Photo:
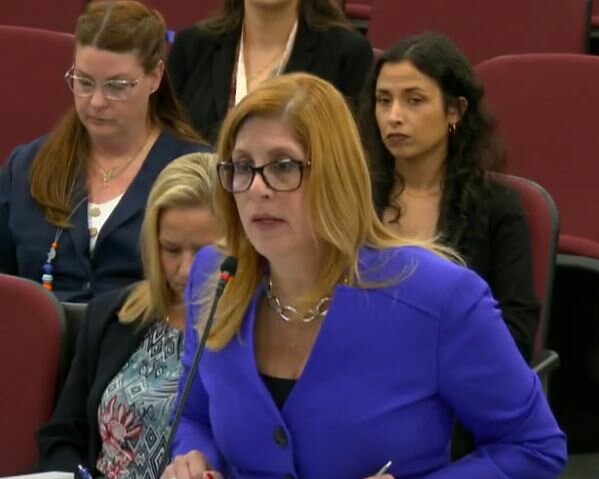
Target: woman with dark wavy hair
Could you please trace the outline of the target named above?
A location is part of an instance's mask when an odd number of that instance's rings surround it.
[[[363,87],[365,79],[373,64],[372,48],[365,37],[352,29],[337,0],[223,0],[221,10],[214,16],[177,34],[168,62],[168,67],[176,90],[187,109],[196,129],[213,142],[228,110],[266,79],[285,73],[301,71],[311,73],[330,82],[354,103]]]
[[[387,226],[403,236],[423,238],[438,237],[442,242],[455,248],[463,257],[467,264],[488,282],[502,310],[504,318],[523,356],[530,361],[539,312],[539,305],[534,293],[530,237],[524,213],[516,193],[490,180],[485,172],[500,169],[503,156],[494,128],[494,123],[486,108],[483,88],[466,57],[448,38],[440,34],[428,32],[404,40],[383,54],[377,62],[368,84],[363,107],[363,123],[371,157],[374,199],[379,215]]]

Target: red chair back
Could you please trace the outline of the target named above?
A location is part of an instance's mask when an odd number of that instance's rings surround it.
[[[75,41],[73,35],[65,33],[10,26],[0,26],[0,48],[2,87],[0,91],[0,102],[5,120],[0,141],[0,167],[4,163],[12,149],[19,144],[27,143],[51,130],[72,103],[72,95],[63,79],[64,74],[72,64]]]
[[[345,4],[345,9],[347,17],[353,20],[364,20],[368,21],[370,18],[372,7],[373,0],[347,0]]]
[[[484,84],[491,111],[498,121],[499,132],[507,145],[508,172],[531,179],[544,186],[555,200],[560,213],[562,233],[583,238],[599,243],[599,217],[588,208],[599,203],[599,189],[596,182],[599,177],[599,139],[597,124],[599,97],[599,57],[587,55],[551,54],[501,56],[476,66],[477,72]]]
[[[85,8],[86,0],[54,0],[50,1],[28,0],[4,0],[0,12],[0,25],[11,25],[73,33],[75,29],[78,16],[83,12]]]
[[[523,206],[530,232],[532,248],[534,285],[536,294],[541,304],[541,315],[535,338],[534,354],[538,355],[545,347],[546,342],[547,326],[550,315],[557,249],[557,243],[559,231],[559,215],[555,204],[550,194],[542,187],[533,181],[521,177],[503,174],[495,174],[492,176],[501,183],[517,192]]]
[[[0,274],[0,308],[3,318],[0,322],[0,364],[2,384],[0,391],[0,409],[2,416],[0,423],[0,436],[4,439],[0,454],[0,476],[19,474],[32,469],[37,462],[38,452],[35,434],[40,427],[50,419],[57,395],[57,386],[64,370],[64,347],[65,321],[61,307],[53,295],[38,284],[26,279]]]
[[[537,0],[504,0],[491,2],[476,0],[373,0],[368,33],[374,47],[384,49],[391,47],[402,38],[429,30],[440,32],[450,37],[464,52],[473,64],[499,55],[521,53],[564,52],[583,53],[587,51],[590,20],[590,0],[551,0],[544,2]]]

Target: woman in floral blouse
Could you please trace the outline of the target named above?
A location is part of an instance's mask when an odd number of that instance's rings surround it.
[[[72,367],[52,420],[37,434],[41,455],[40,470],[74,472],[80,464],[107,478],[116,479],[127,477],[158,477],[158,469],[170,430],[169,421],[173,409],[178,382],[181,371],[182,333],[185,324],[183,295],[191,265],[198,250],[218,239],[219,233],[211,207],[212,173],[215,167],[213,154],[198,153],[184,156],[169,164],[158,177],[149,196],[142,234],[142,249],[146,279],[133,287],[99,296],[88,305],[86,320],[82,326]]]

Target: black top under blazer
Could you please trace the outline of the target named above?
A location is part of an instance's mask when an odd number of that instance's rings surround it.
[[[163,132],[156,141],[138,173],[113,212],[101,229],[92,256],[89,252],[88,207],[87,200],[83,200],[70,217],[71,228],[65,229],[58,240],[59,246],[54,263],[54,291],[60,301],[86,302],[97,294],[125,286],[142,279],[143,274],[139,250],[139,236],[148,195],[157,176],[170,161],[182,155],[198,151],[209,151],[209,147],[179,139],[169,133]],[[40,282],[48,252],[58,229],[47,222],[39,205],[32,197],[30,191],[29,173],[34,158],[46,137],[42,137],[29,144],[16,148],[0,173],[0,273],[16,275]]]
[[[223,34],[209,33],[200,26],[195,26],[177,33],[168,61],[168,68],[173,85],[187,110],[196,129],[206,138],[214,144],[219,128],[228,110],[230,98],[233,72],[237,61],[237,50],[242,27]],[[294,45],[284,73],[297,72],[307,72],[329,81],[355,104],[364,84],[366,77],[373,65],[373,51],[369,42],[362,34],[340,27],[334,27],[324,31],[318,31],[311,28],[304,20],[300,18]]]
[[[39,470],[44,471],[56,471],[75,472],[80,463],[93,471],[102,446],[98,425],[98,409],[103,393],[110,382],[141,344],[148,326],[140,327],[139,323],[123,324],[119,322],[117,314],[131,289],[127,288],[101,295],[89,303],[85,320],[81,325],[74,359],[55,411],[49,423],[40,430],[37,436],[40,453]]]

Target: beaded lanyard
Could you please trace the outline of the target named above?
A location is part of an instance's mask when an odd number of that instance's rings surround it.
[[[58,241],[64,230],[62,227],[58,227],[56,231],[54,239],[48,252],[46,261],[43,267],[42,281],[43,287],[50,291],[53,291],[53,280],[54,278],[53,273],[54,267],[52,263],[56,257],[59,246],[59,242]],[[86,196],[78,202],[65,221],[69,221],[77,209],[89,198]]]

